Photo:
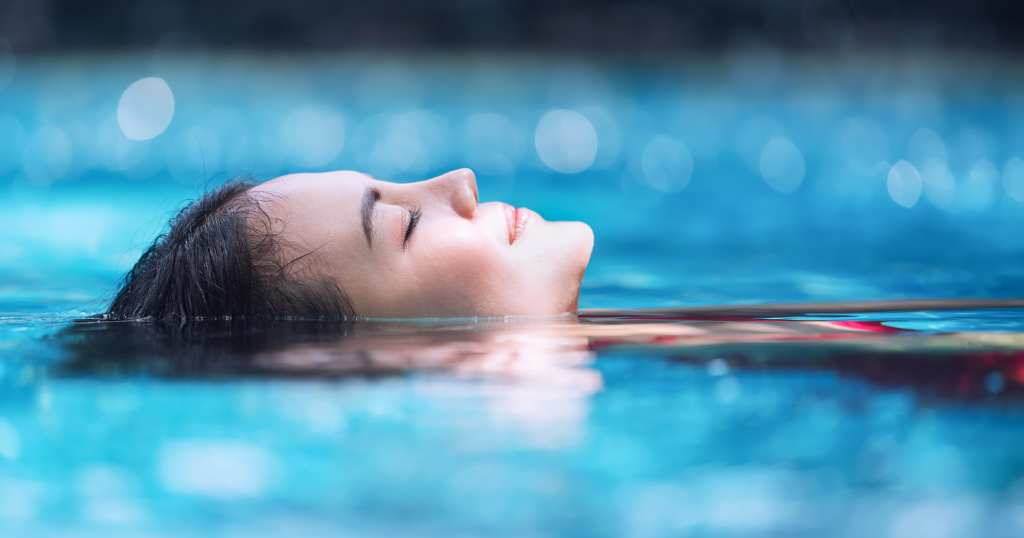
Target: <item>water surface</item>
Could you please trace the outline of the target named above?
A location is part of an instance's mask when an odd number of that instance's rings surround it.
[[[933,311],[898,311],[908,303],[793,306],[678,310],[591,311],[577,317],[513,321],[407,322],[279,322],[255,328],[235,322],[164,326],[142,323],[65,322],[45,338],[26,338],[5,347],[0,429],[0,516],[6,536],[129,534],[232,536],[451,534],[594,536],[754,535],[775,534],[818,536],[914,535],[922,529],[940,529],[952,536],[1011,536],[1021,532],[1024,425],[1024,312],[1017,302],[927,302]],[[38,323],[8,318],[8,335]]]
[[[519,56],[133,54],[120,56],[18,57],[16,74],[0,92],[0,535],[7,536],[732,536],[1024,536],[1024,304],[1023,228],[1024,224],[1024,112],[1018,63],[1014,59],[885,56],[791,57],[753,50],[724,56],[627,61]],[[476,170],[482,198],[530,207],[550,219],[584,219],[598,238],[581,294],[582,315],[543,319],[405,322],[105,323],[87,319],[103,310],[111,289],[178,206],[240,172],[267,179],[286,172],[358,168],[392,181],[413,181],[465,165]],[[161,77],[175,97],[173,119],[156,138],[128,140],[117,116],[119,101],[133,81]],[[549,117],[585,118],[595,136],[560,139],[543,127]]]

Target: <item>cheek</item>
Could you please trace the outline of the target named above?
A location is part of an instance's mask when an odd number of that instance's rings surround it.
[[[503,303],[502,295],[509,277],[508,264],[495,245],[477,233],[453,230],[424,246],[425,255],[417,263],[419,287],[424,290],[430,290],[432,298],[439,305],[444,304],[464,312],[481,313]]]

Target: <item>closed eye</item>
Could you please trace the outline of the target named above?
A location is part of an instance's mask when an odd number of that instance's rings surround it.
[[[404,236],[403,247],[407,249],[410,238],[420,219],[421,215],[421,210],[418,208],[409,209],[409,216],[406,230]]]

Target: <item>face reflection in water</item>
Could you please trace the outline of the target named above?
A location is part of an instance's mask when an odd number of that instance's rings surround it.
[[[770,319],[740,318],[745,307],[721,307],[715,316],[702,307],[674,311],[606,310],[554,319],[446,321],[275,320],[257,324],[237,319],[203,320],[193,324],[90,321],[72,324],[55,336],[65,359],[48,372],[50,377],[127,376],[190,378],[274,377],[296,379],[348,378],[413,375],[409,378],[429,399],[461,395],[488,401],[496,420],[520,424],[533,446],[552,448],[573,445],[584,431],[591,397],[602,390],[619,391],[650,361],[682,365],[689,384],[677,390],[706,391],[717,403],[730,405],[750,388],[769,391],[773,374],[784,380],[794,372],[806,371],[862,379],[883,387],[906,387],[930,399],[966,401],[972,398],[1019,400],[1024,393],[1024,344],[1018,331],[934,332],[894,327],[882,320],[822,320],[818,315],[786,320],[808,305],[777,308],[752,308]],[[891,316],[893,320],[920,318],[915,312]],[[889,304],[863,304],[852,305],[866,311]],[[659,379],[669,371],[664,363],[653,370]],[[947,317],[962,322],[963,308]],[[931,311],[929,324],[944,317]],[[753,374],[748,388],[744,371]],[[1005,331],[1007,317],[998,326]],[[464,384],[465,379],[486,382]]]
[[[273,202],[262,205],[275,222],[275,230],[295,257],[308,253],[295,268],[300,274],[323,276],[340,284],[358,316],[375,318],[464,317],[496,317],[514,315],[553,315],[576,311],[581,281],[593,247],[593,232],[582,222],[548,222],[530,210],[496,202],[479,204],[474,172],[463,168],[423,182],[400,184],[377,180],[362,173],[347,171],[282,176],[254,188],[252,192],[267,194]]]

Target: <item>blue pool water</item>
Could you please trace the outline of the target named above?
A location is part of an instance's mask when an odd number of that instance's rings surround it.
[[[0,534],[7,536],[705,536],[1020,536],[1024,532],[1024,311],[1019,303],[929,303],[905,309],[849,301],[1024,297],[1024,101],[1015,61],[980,58],[796,58],[753,52],[719,57],[594,62],[580,57],[139,55],[18,58],[16,72],[0,93]],[[103,299],[174,210],[199,191],[242,172],[266,179],[290,171],[352,168],[407,182],[464,165],[476,170],[482,198],[530,207],[550,219],[585,219],[598,238],[581,294],[582,317],[508,322],[343,323],[168,327],[70,322],[103,309]],[[139,142],[124,135],[154,125],[118,108],[130,84],[159,76],[174,95],[171,121],[153,138]],[[848,308],[776,307],[743,313],[742,305],[843,302]]]
[[[6,350],[0,429],[0,511],[6,536],[127,535],[193,536],[480,535],[623,536],[731,535],[872,536],[1015,536],[1021,532],[1024,425],[1024,309],[784,316],[768,321],[707,316],[613,317],[490,323],[372,323],[277,326],[246,336],[219,326],[177,332],[123,324],[70,326],[46,340]]]
[[[0,229],[0,267],[7,310],[23,297],[25,314],[61,294],[70,299],[42,311],[88,302],[129,266],[172,211],[205,187],[242,172],[265,178],[292,171],[356,168],[386,179],[410,181],[466,165],[477,171],[482,198],[533,208],[549,219],[583,219],[593,227],[598,240],[581,299],[583,307],[643,307],[744,302],[1022,295],[1019,233],[1024,220],[1024,102],[1013,62],[980,57],[917,57],[791,58],[752,53],[718,57],[601,63],[573,57],[415,56],[129,56],[23,57],[0,97]],[[128,140],[118,118],[119,103],[130,84],[151,75],[164,79],[174,99],[172,120],[156,138]],[[579,113],[593,131],[581,133],[571,121],[562,137],[538,136],[543,117],[559,109]],[[888,186],[894,165],[905,160],[917,171],[915,178]],[[537,141],[555,147],[545,163]]]

